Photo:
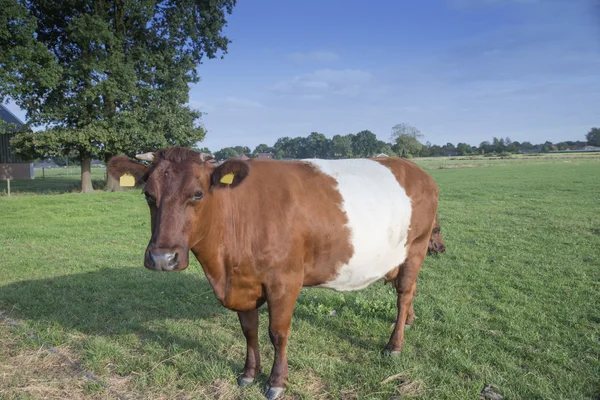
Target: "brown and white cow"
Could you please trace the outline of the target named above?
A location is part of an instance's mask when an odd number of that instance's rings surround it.
[[[146,166],[122,156],[112,158],[108,166],[109,173],[117,179],[126,174],[134,175],[137,184],[144,184],[143,190],[150,209],[152,234],[143,259],[146,269],[172,271],[185,269],[189,263],[189,251],[195,255],[221,304],[237,312],[247,343],[246,363],[238,382],[242,386],[252,383],[260,369],[258,338],[258,308],[267,303],[269,315],[269,334],[275,350],[273,366],[265,393],[268,399],[275,399],[283,393],[288,373],[286,349],[295,303],[302,287],[322,287],[340,291],[359,290],[382,278],[393,283],[397,290],[397,324],[386,347],[386,354],[399,353],[403,344],[405,324],[410,326],[415,318],[412,303],[416,288],[417,275],[426,256],[435,222],[438,203],[438,188],[433,179],[415,164],[407,160],[392,158],[375,159],[278,161],[265,159],[244,161],[231,159],[217,166],[208,162],[213,157],[184,148],[174,147],[137,157],[152,162]]]

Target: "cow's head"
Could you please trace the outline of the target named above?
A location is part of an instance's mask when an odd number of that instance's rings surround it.
[[[441,233],[441,229],[436,215],[434,224],[430,238],[428,248],[428,254],[434,254],[441,253],[445,252],[446,247]]]
[[[152,235],[144,256],[145,267],[154,270],[171,271],[184,270],[189,264],[189,251],[200,241],[202,224],[208,222],[214,191],[229,188],[233,188],[241,183],[249,173],[249,164],[240,160],[229,160],[217,167],[209,162],[213,156],[180,147],[172,147],[165,150],[137,155],[136,158],[151,162],[147,166],[123,156],[115,156],[108,163],[108,172],[117,179],[126,174],[132,175],[136,185],[143,185],[143,191],[150,210]]]

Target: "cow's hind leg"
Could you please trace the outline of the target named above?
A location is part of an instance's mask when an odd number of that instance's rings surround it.
[[[413,324],[416,317],[414,311],[414,309],[412,303],[411,304],[407,317],[405,324],[405,329],[406,329],[410,328]],[[416,289],[415,292],[413,295],[413,300],[416,295]]]
[[[261,371],[258,336],[259,316],[258,309],[257,310],[238,312],[239,319],[247,345],[247,351],[245,364],[243,372],[238,378],[238,384],[243,387],[252,383],[257,375]]]
[[[269,333],[271,341],[274,347],[274,362],[267,386],[266,385],[265,394],[268,400],[273,400],[279,398],[285,390],[288,373],[288,364],[286,352],[286,348],[291,328],[292,317],[295,304],[302,285],[294,283],[294,284],[283,285],[279,284],[272,288],[267,288],[267,301],[269,312]],[[298,282],[298,280],[292,280],[292,282]]]
[[[412,305],[417,286],[416,282],[417,276],[425,258],[427,247],[427,236],[425,241],[421,238],[412,242],[409,248],[409,253],[405,262],[400,268],[394,283],[397,291],[397,305],[398,309],[396,323],[392,334],[385,350],[385,355],[399,354],[401,350],[404,340],[404,335],[405,325],[412,325],[415,317]]]

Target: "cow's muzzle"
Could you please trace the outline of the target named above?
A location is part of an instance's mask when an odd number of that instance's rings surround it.
[[[151,269],[158,270],[167,271],[171,271],[177,266],[178,262],[178,253],[158,253],[148,252],[147,259],[147,264]]]
[[[179,246],[169,247],[156,247],[151,244],[146,249],[144,257],[144,264],[147,269],[159,271],[179,271],[187,268],[189,264],[188,250]]]
[[[432,243],[430,242],[429,246],[428,247],[428,254],[439,254],[444,253],[446,249],[445,244],[436,242]]]

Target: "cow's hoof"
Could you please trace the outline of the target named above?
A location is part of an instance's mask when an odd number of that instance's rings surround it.
[[[268,400],[274,400],[279,398],[284,393],[285,389],[286,388],[280,387],[272,387],[268,385],[267,386],[265,390],[265,395]]]
[[[386,348],[383,353],[385,357],[395,357],[400,356],[401,352],[402,351],[395,350],[391,350]]]
[[[404,327],[405,330],[409,329],[412,325],[408,324],[405,324]],[[392,329],[394,329],[396,325],[396,322],[395,322],[390,325],[391,330]]]
[[[237,382],[240,387],[245,387],[252,384],[255,381],[253,380],[255,379],[242,376],[240,376],[237,378]]]

